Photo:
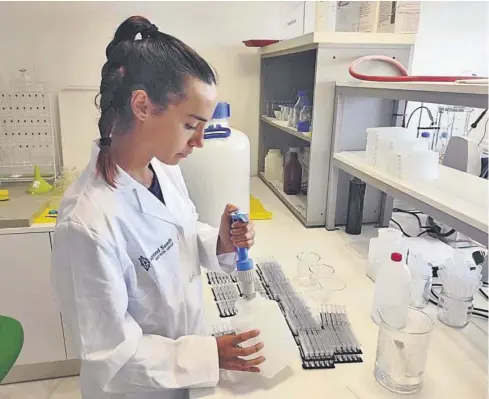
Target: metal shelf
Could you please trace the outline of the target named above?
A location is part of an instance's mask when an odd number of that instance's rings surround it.
[[[487,109],[488,85],[478,84],[469,84],[446,82],[356,82],[338,82],[336,85],[338,94],[353,96],[371,97],[394,100],[411,101],[440,104],[458,105],[462,106]]]
[[[306,219],[306,214],[307,198],[304,194],[294,195],[289,195],[285,194],[280,186],[280,182],[272,182],[268,180],[262,172],[259,172],[259,177],[292,212],[303,224],[307,226]]]
[[[261,116],[261,120],[264,122],[269,124],[277,128],[282,131],[300,139],[309,142],[311,142],[311,137],[306,135],[306,134],[311,135],[312,133],[311,132],[307,133],[303,133],[298,131],[297,129],[287,126],[287,121],[281,121],[274,118],[269,117],[265,116]]]
[[[488,234],[488,192],[489,186],[487,180],[441,165],[439,179],[424,181],[409,181],[396,178],[385,171],[365,161],[365,152],[346,151],[333,154],[334,165],[386,193],[398,199],[408,202],[422,211],[446,223],[455,229],[481,243],[487,242]]]
[[[412,34],[380,33],[344,32],[314,32],[291,39],[282,41],[262,48],[260,51],[261,57],[271,57],[305,51],[324,46],[333,45],[358,45],[399,46],[410,46],[414,45],[416,36]]]

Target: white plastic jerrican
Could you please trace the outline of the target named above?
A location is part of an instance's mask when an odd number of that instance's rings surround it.
[[[180,163],[181,170],[189,192],[189,196],[196,206],[200,221],[218,228],[221,217],[227,203],[231,203],[237,206],[244,213],[249,213],[250,203],[250,143],[248,137],[241,131],[231,128],[230,137],[205,139],[203,149],[196,148],[191,155]],[[227,120],[219,119],[218,123],[223,127],[227,127]],[[208,124],[215,123],[212,119]]]
[[[407,254],[408,247],[406,240],[402,238],[402,233],[400,230],[393,228],[382,228],[378,230],[378,237],[370,239],[366,274],[372,281],[376,281],[376,276],[379,269],[384,263],[389,261],[392,253],[397,252],[401,253],[404,258]]]
[[[405,310],[406,316],[410,302],[411,294],[411,274],[401,254],[401,261],[390,260],[384,263],[377,274],[374,291],[374,299],[372,309],[372,319],[378,324],[380,324],[380,317],[378,313],[378,308],[386,306],[395,306]],[[399,314],[400,325],[406,318],[401,310]]]
[[[258,296],[251,300],[240,299],[236,303],[238,314],[231,319],[231,323],[237,334],[256,329],[260,331],[260,336],[246,342],[246,346],[252,346],[260,342],[264,343],[264,348],[259,352],[247,358],[252,358],[263,356],[267,359],[259,366],[261,375],[267,379],[272,378],[287,367],[292,365],[298,359],[298,350],[289,328],[279,307],[277,302]]]

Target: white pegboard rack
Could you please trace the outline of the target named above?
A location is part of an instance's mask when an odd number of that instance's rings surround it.
[[[21,181],[32,180],[34,165],[39,165],[42,176],[48,179],[54,179],[56,174],[56,144],[54,138],[54,132],[51,94],[39,88],[32,89],[22,88],[23,89],[0,90],[0,181]]]

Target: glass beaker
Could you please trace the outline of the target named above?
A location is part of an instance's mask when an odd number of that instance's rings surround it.
[[[411,294],[410,305],[417,308],[423,308],[428,305],[431,293],[432,281],[432,275],[427,275],[413,274],[412,272],[411,290]]]
[[[401,308],[395,306],[379,307],[380,322],[374,375],[377,381],[384,387],[393,392],[406,394],[416,392],[421,389],[426,363],[430,338],[434,324],[432,319],[422,311],[411,307],[408,308],[407,317],[400,319],[399,315],[406,314]]]
[[[319,287],[322,281],[327,279],[331,279],[335,273],[335,269],[333,267],[326,264],[316,264],[309,267],[309,280],[308,287]]]
[[[320,255],[316,253],[312,252],[302,252],[297,255],[297,276],[296,276],[298,284],[303,286],[307,286],[310,282],[310,268],[315,265],[318,264],[321,259]]]
[[[446,325],[457,328],[464,328],[470,321],[474,306],[473,303],[473,297],[462,298],[448,294],[444,289],[442,289],[438,299],[437,314],[437,318]]]

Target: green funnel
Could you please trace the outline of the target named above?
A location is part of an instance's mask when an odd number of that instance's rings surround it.
[[[53,186],[51,185],[43,179],[40,173],[39,165],[35,165],[34,170],[34,179],[30,186],[26,189],[27,193],[32,194],[42,194],[47,193],[53,190]]]
[[[4,316],[0,316],[0,383],[3,380],[13,366],[20,354],[24,341],[24,333],[21,324],[17,320]]]

